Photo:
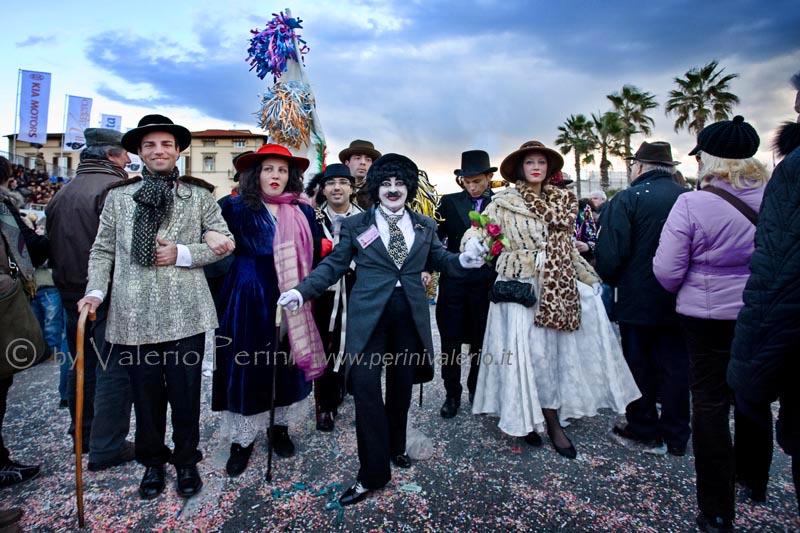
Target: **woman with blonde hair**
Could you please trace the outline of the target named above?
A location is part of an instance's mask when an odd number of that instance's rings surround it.
[[[561,425],[569,419],[595,415],[602,408],[610,408],[624,414],[626,405],[640,396],[606,315],[600,295],[600,278],[576,249],[574,237],[578,203],[574,193],[551,184],[551,179],[563,166],[563,156],[537,141],[529,141],[504,159],[500,167],[501,175],[513,185],[496,194],[484,213],[500,226],[509,243],[499,254],[495,266],[499,277],[493,286],[472,413],[499,415],[499,429],[510,435],[523,437],[531,446],[540,446],[542,441],[538,433],[545,425],[552,444],[558,454],[573,460],[578,452]],[[464,234],[462,244],[474,237],[485,238],[484,230],[473,227]]]
[[[659,246],[653,261],[653,273],[665,289],[677,294],[676,310],[680,317],[689,352],[692,407],[692,437],[697,477],[697,495],[700,511],[696,521],[703,531],[731,531],[735,513],[735,477],[741,481],[753,501],[764,501],[772,451],[772,435],[753,426],[735,410],[735,447],[730,440],[729,417],[733,394],[725,381],[737,316],[743,305],[742,297],[745,284],[750,274],[749,263],[754,250],[755,225],[768,176],[765,166],[754,158],[760,140],[754,128],[739,115],[732,120],[719,121],[703,129],[690,155],[697,155],[700,165],[698,180],[700,190],[679,196],[662,230]],[[769,405],[761,416],[770,418]]]

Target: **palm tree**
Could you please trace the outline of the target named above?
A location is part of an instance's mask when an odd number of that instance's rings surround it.
[[[654,94],[643,91],[632,85],[626,84],[621,91],[606,95],[612,103],[614,108],[621,116],[625,129],[623,134],[624,152],[625,158],[633,155],[631,144],[631,136],[640,132],[649,136],[654,125],[654,120],[646,114],[648,110],[658,107]],[[627,181],[631,182],[631,161],[626,159]]]
[[[594,148],[590,134],[589,128],[590,124],[584,115],[580,114],[578,116],[570,115],[562,126],[557,127],[560,133],[555,142],[559,147],[562,154],[566,155],[573,151],[575,160],[576,186],[577,197],[581,198],[581,184],[580,173],[581,165],[593,162],[594,158],[592,152]]]
[[[609,156],[613,156],[624,157],[623,137],[626,129],[621,116],[615,111],[608,111],[599,116],[592,114],[592,121],[590,124],[590,137],[594,145],[594,149],[600,151],[600,163],[601,187],[605,192],[609,186],[609,174],[608,169],[612,166],[609,160]]]
[[[739,97],[729,91],[730,82],[740,75],[734,73],[723,76],[724,68],[718,69],[718,61],[712,61],[700,69],[694,68],[685,73],[685,78],[674,78],[679,89],[670,91],[665,110],[667,117],[673,112],[676,116],[674,127],[675,132],[685,127],[690,133],[698,134],[705,126],[709,120],[718,121],[728,119],[735,104],[739,103]]]

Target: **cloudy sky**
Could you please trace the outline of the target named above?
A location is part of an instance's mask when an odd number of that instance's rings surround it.
[[[431,174],[442,192],[453,191],[452,171],[459,166],[461,151],[480,148],[489,152],[495,165],[526,140],[536,139],[552,146],[558,128],[570,114],[600,113],[611,108],[605,96],[629,83],[654,94],[663,105],[675,77],[716,58],[727,73],[739,73],[731,88],[742,99],[737,109],[762,135],[761,159],[772,162],[768,141],[779,122],[793,119],[794,92],[787,79],[800,69],[800,11],[797,0],[637,1],[394,0],[264,2],[220,0],[114,2],[86,0],[76,3],[46,0],[31,4],[16,1],[4,9],[5,21],[0,51],[0,134],[13,133],[18,69],[52,72],[49,133],[63,130],[64,94],[93,97],[93,125],[102,113],[123,115],[123,129],[133,127],[141,116],[157,110],[194,130],[213,128],[258,129],[253,114],[270,79],[259,80],[246,61],[250,29],[263,27],[273,13],[287,7],[304,22],[301,34],[311,49],[305,61],[329,147],[329,162],[354,138],[371,139],[380,151],[406,153]],[[661,106],[652,112],[657,124],[651,140],[669,140],[690,175],[693,137],[684,131],[675,133]],[[624,170],[623,162],[617,161],[614,169]]]

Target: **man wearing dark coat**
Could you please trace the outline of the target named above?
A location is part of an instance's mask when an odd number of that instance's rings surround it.
[[[75,358],[78,314],[76,303],[85,295],[90,250],[98,231],[100,218],[109,186],[129,178],[124,168],[130,161],[129,155],[121,143],[122,133],[111,129],[89,128],[84,131],[87,146],[82,150],[75,178],[60,190],[48,205],[46,211],[47,232],[50,242],[50,265],[53,271],[53,280],[59,291],[67,318],[67,336],[70,355]],[[83,350],[85,372],[84,383],[83,442],[88,444],[89,458],[88,469],[94,472],[134,460],[133,444],[125,440],[129,432],[132,402],[130,382],[126,369],[120,365],[118,358],[111,360],[103,350],[108,306],[107,300],[97,308],[95,320],[88,323]],[[74,434],[76,375],[73,364],[70,369],[68,391],[71,420],[70,433]]]
[[[785,123],[776,137],[775,148],[784,158],[775,169],[765,191],[755,237],[755,248],[750,264],[751,273],[743,294],[744,305],[738,316],[728,370],[728,382],[736,394],[736,406],[759,430],[771,433],[770,404],[779,398],[780,407],[776,429],[777,442],[792,459],[792,472],[798,504],[800,509],[800,397],[797,380],[800,370],[797,346],[800,330],[800,218],[796,215],[800,209],[800,115],[797,123]],[[792,79],[797,91],[795,110],[800,114],[800,71]]]
[[[431,381],[433,377],[433,346],[426,290],[421,281],[421,273],[428,267],[454,275],[466,268],[481,268],[486,248],[475,239],[467,244],[467,252],[458,255],[445,252],[436,234],[436,224],[432,219],[413,212],[406,205],[415,198],[418,187],[418,168],[409,158],[396,154],[385,154],[372,165],[366,179],[365,187],[375,205],[366,212],[346,218],[342,224],[339,242],[328,257],[298,286],[282,294],[277,302],[291,312],[307,301],[318,297],[345,274],[354,260],[357,274],[348,310],[352,318],[347,324],[345,363],[356,410],[356,428],[360,469],[356,481],[339,499],[340,505],[350,505],[362,501],[370,491],[382,488],[391,480],[390,462],[403,469],[412,466],[405,449],[407,420],[413,384]],[[381,373],[386,367],[386,403],[381,395]]]
[[[315,380],[316,428],[324,432],[333,431],[338,408],[344,396],[344,372],[339,357],[344,351],[344,330],[348,316],[347,302],[355,282],[355,272],[352,268],[339,280],[314,301],[314,317],[326,352],[327,366],[323,376]],[[320,225],[325,238],[331,241],[334,247],[339,243],[342,222],[349,217],[364,211],[352,201],[355,195],[355,181],[346,165],[342,164],[332,164],[327,166],[319,182],[320,194],[325,198],[319,207]]]
[[[669,142],[644,142],[633,157],[631,186],[606,203],[600,217],[600,227],[595,251],[596,269],[604,282],[615,288],[614,312],[619,324],[623,353],[643,397],[626,406],[627,426],[614,428],[614,434],[625,440],[645,444],[654,453],[667,453],[684,456],[690,433],[688,354],[675,309],[677,296],[666,291],[655,278],[652,263],[666,218],[679,195],[687,191],[672,179],[678,162],[673,161]],[[658,399],[661,404],[660,414],[656,405]]]
[[[442,418],[451,418],[455,416],[460,405],[462,391],[461,378],[461,344],[469,344],[470,369],[467,381],[468,394],[471,403],[475,393],[481,350],[489,306],[488,294],[496,276],[495,270],[488,264],[463,276],[452,277],[443,272],[440,277],[439,294],[436,309],[436,319],[441,338],[441,371],[447,397],[440,411]],[[438,236],[446,245],[448,251],[456,253],[460,251],[462,237],[471,224],[469,217],[469,211],[483,212],[491,201],[492,193],[490,186],[492,175],[498,169],[491,166],[488,154],[480,149],[462,152],[461,167],[454,172],[463,190],[457,193],[443,195],[439,208]]]

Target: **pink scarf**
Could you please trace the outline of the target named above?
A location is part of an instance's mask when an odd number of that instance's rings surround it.
[[[268,196],[261,191],[261,198],[266,204],[278,204],[276,231],[273,241],[273,253],[279,288],[282,293],[295,287],[311,272],[313,259],[313,241],[307,219],[301,210],[293,204],[310,204],[308,197],[304,194],[285,192],[276,197]],[[307,381],[320,377],[323,373],[326,367],[322,342],[314,321],[311,306],[305,305],[294,312],[288,312],[284,314],[287,323],[291,352],[298,367],[303,370]]]

